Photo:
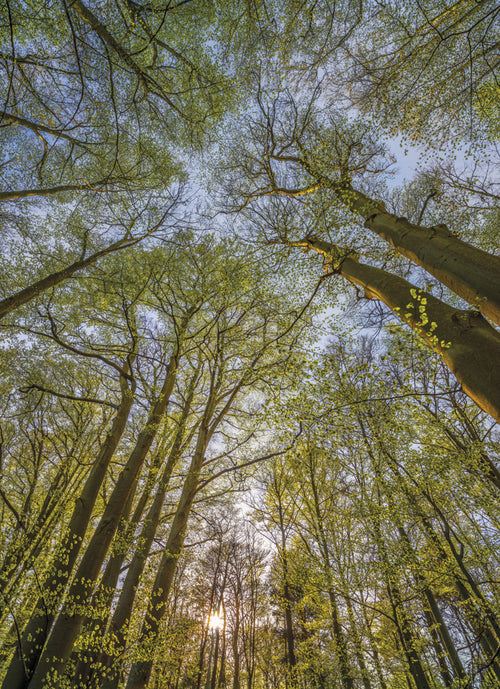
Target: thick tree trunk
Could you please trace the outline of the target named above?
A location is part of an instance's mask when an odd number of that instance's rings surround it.
[[[2,686],[3,689],[20,689],[27,684],[37,663],[74,566],[82,544],[100,488],[113,455],[123,433],[133,403],[134,393],[128,384],[126,378],[121,376],[121,401],[111,427],[79,497],[75,502],[73,512],[66,533],[45,581],[42,594],[36,603],[34,611],[22,635],[20,644],[10,664]]]
[[[466,243],[453,234],[443,225],[428,228],[413,224],[405,218],[396,216],[386,211],[381,204],[377,204],[357,190],[350,188],[345,193],[344,197],[350,208],[364,217],[366,226],[391,244],[398,252],[422,267],[442,283],[497,324],[500,325],[500,257],[485,252]]]
[[[134,532],[132,525],[136,526],[144,508],[151,482],[147,481],[131,520],[130,515],[137,488],[137,478],[128,497],[117,532],[120,536],[120,547],[115,549],[112,545],[112,552],[105,569],[99,585],[93,595],[83,624],[81,633],[82,637],[89,636],[92,640],[92,646],[79,653],[74,652],[72,660],[75,662],[74,681],[83,687],[96,686],[102,673],[98,663],[102,653],[102,639],[106,629],[116,587],[124,560],[133,538]]]
[[[478,312],[456,309],[414,286],[402,278],[379,269],[361,263],[348,252],[343,253],[331,244],[312,238],[298,244],[314,249],[335,263],[337,272],[352,284],[362,289],[367,298],[380,300],[417,333],[436,351],[454,374],[465,392],[500,424],[500,335]]]
[[[406,218],[397,216],[387,211],[384,204],[371,198],[349,185],[335,183],[321,175],[319,181],[330,189],[347,208],[364,218],[365,226],[390,243],[398,252],[422,267],[444,285],[500,326],[500,257],[490,254],[468,244],[453,234],[443,225],[432,227],[425,227],[411,223]],[[311,166],[306,166],[310,173],[316,176]]]
[[[178,366],[179,346],[178,342],[169,361],[162,389],[150,413],[145,427],[141,432],[127,463],[120,474],[95,532],[86,550],[67,595],[64,608],[58,615],[29,685],[30,689],[42,689],[47,682],[59,681],[85,619],[85,609],[81,602],[89,600],[102,565],[117,528],[129,494],[154,439],[160,422],[167,408],[174,385]],[[187,323],[186,317],[184,321],[183,331]],[[9,684],[5,688],[13,689]]]

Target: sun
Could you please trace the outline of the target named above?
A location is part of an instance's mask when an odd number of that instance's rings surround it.
[[[222,617],[217,613],[212,613],[209,618],[209,628],[214,630],[216,629],[220,629],[223,627],[224,623],[224,618]]]

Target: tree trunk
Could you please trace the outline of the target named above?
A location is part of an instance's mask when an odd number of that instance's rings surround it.
[[[453,234],[443,225],[432,227],[425,227],[411,223],[406,218],[397,216],[387,211],[384,204],[371,198],[349,185],[335,183],[323,176],[319,176],[321,183],[330,188],[337,197],[348,209],[364,218],[366,227],[391,244],[398,252],[423,268],[440,282],[500,326],[500,257],[490,254],[468,244]],[[308,171],[317,177],[309,165]]]
[[[121,401],[111,427],[79,497],[75,502],[72,515],[62,543],[51,566],[43,588],[43,593],[39,598],[21,637],[21,642],[10,664],[2,686],[3,689],[20,689],[27,684],[36,665],[53,622],[55,613],[59,606],[82,544],[100,488],[113,455],[124,430],[133,403],[134,391],[129,386],[125,377],[121,375]]]
[[[137,485],[137,479],[130,493],[122,515],[118,532],[120,533],[119,546],[114,549],[110,557],[98,588],[93,597],[90,609],[98,609],[97,620],[93,612],[88,617],[86,624],[87,630],[93,639],[94,647],[84,651],[83,655],[85,660],[81,659],[76,665],[75,676],[83,687],[92,673],[93,686],[100,680],[104,669],[102,662],[103,657],[101,640],[105,633],[118,580],[122,567],[133,541],[136,530],[156,481],[159,467],[164,457],[167,435],[165,423],[165,430],[160,444],[155,453],[155,458],[151,465],[143,490],[138,500],[131,518],[130,514],[135,496]]]
[[[99,585],[93,595],[83,624],[81,633],[82,637],[89,636],[92,640],[92,646],[79,653],[72,653],[75,664],[74,680],[80,686],[90,686],[89,682],[91,676],[93,686],[98,682],[97,677],[101,675],[99,664],[102,640],[106,629],[115,591],[122,565],[127,553],[127,547],[133,537],[131,533],[131,524],[137,524],[136,516],[140,519],[144,506],[143,502],[148,485],[144,489],[131,521],[130,515],[137,487],[137,478],[124,508],[118,529],[118,533],[122,532],[126,535],[120,539],[120,547],[115,549],[112,545],[112,553],[107,563]]]
[[[347,644],[340,620],[336,595],[334,590],[332,568],[330,558],[330,551],[323,523],[323,515],[321,511],[320,500],[312,459],[312,452],[309,450],[309,455],[308,470],[314,505],[314,518],[317,540],[321,554],[323,567],[327,583],[331,617],[333,638],[341,677],[342,686],[346,689],[352,689],[354,682],[350,668]]]
[[[100,180],[98,181],[93,181],[91,184],[87,183],[73,184],[59,185],[54,187],[11,191],[0,192],[0,202],[25,198],[35,196],[45,196],[77,190],[84,190],[93,191],[94,187],[106,185],[106,181]]]
[[[232,689],[240,689],[240,663],[239,640],[240,616],[240,593],[241,589],[239,585],[234,586],[235,601],[233,615],[234,613],[234,620],[232,640],[233,662],[233,674]]]
[[[0,301],[0,319],[10,312],[31,301],[48,289],[57,285],[71,277],[74,273],[83,269],[96,262],[102,257],[136,244],[138,240],[122,239],[112,244],[108,247],[74,263],[39,280],[31,285],[11,296]]]
[[[383,673],[376,641],[373,634],[370,621],[368,617],[365,605],[363,603],[362,608],[363,618],[365,623],[365,627],[372,651],[373,659],[380,687],[380,689],[387,689],[387,685]]]
[[[376,545],[381,557],[383,572],[386,582],[388,596],[393,613],[393,617],[402,648],[406,657],[410,673],[413,678],[418,689],[431,689],[426,673],[417,650],[418,638],[414,631],[417,627],[410,617],[404,605],[404,599],[399,587],[394,568],[391,564],[387,551],[386,545],[382,536],[379,519],[370,509],[370,516],[374,532]]]
[[[417,288],[402,278],[359,262],[347,252],[342,253],[334,245],[312,238],[298,244],[314,249],[336,263],[337,272],[354,285],[363,289],[367,298],[380,300],[425,340],[440,356],[454,374],[465,392],[485,411],[500,423],[500,335],[478,312],[456,309]]]
[[[30,689],[41,689],[49,681],[59,681],[66,665],[85,618],[85,610],[80,601],[87,601],[90,597],[107,552],[120,521],[121,515],[129,494],[154,439],[160,422],[167,408],[174,385],[177,371],[180,345],[178,340],[169,361],[162,389],[150,413],[145,427],[141,432],[126,465],[120,474],[97,528],[87,548],[68,593],[64,608],[58,615],[29,685]],[[185,329],[189,316],[185,316],[181,332]],[[9,684],[5,688],[13,689]]]
[[[137,549],[130,563],[117,605],[111,620],[108,631],[113,634],[115,638],[114,647],[116,656],[119,658],[124,649],[127,631],[134,603],[136,593],[160,520],[165,496],[172,472],[179,460],[188,416],[193,398],[198,371],[195,371],[186,400],[167,461],[158,482],[157,492],[144,522],[138,541]],[[108,669],[103,685],[103,689],[115,689],[119,683],[119,667],[113,666],[113,657],[102,657],[102,663],[107,665]]]
[[[248,367],[228,394],[224,396],[225,404],[213,419],[217,402],[217,395],[223,379],[224,369],[219,359],[222,355],[223,345],[219,342],[216,359],[212,366],[210,388],[193,455],[184,483],[150,598],[149,604],[140,634],[139,645],[145,647],[147,651],[156,638],[159,630],[160,623],[166,611],[166,606],[178,561],[182,551],[187,526],[193,502],[199,487],[199,477],[203,466],[205,453],[211,438],[224,417],[230,409],[246,380],[248,371],[252,370],[262,354],[263,349],[249,362]],[[151,673],[153,661],[150,653],[147,659],[135,661],[132,665],[126,685],[126,689],[146,689]]]
[[[281,542],[279,552],[282,564],[282,573],[283,593],[285,624],[286,659],[288,676],[292,677],[292,687],[293,681],[294,669],[296,665],[294,630],[293,629],[292,609],[293,601],[290,591],[289,571],[286,536],[283,510],[280,492],[276,490],[276,496],[278,500],[278,513],[280,534]]]
[[[422,565],[414,549],[406,532],[402,526],[398,526],[398,531],[401,537],[406,551],[409,555],[416,567],[415,574],[415,579],[421,590],[424,598],[424,610],[431,634],[432,636],[433,631],[437,633],[448,657],[449,661],[458,680],[466,680],[466,674],[452,639],[435,598],[427,583],[421,573],[422,569]],[[450,681],[447,685],[453,683]]]
[[[208,438],[206,425],[202,423],[198,437],[197,444],[184,484],[177,508],[173,520],[163,555],[153,587],[145,619],[142,626],[139,643],[149,651],[151,645],[157,636],[161,620],[166,612],[166,605],[172,584],[178,560],[183,548],[185,534],[193,501],[197,492],[198,482]],[[151,674],[153,661],[150,656],[146,659],[137,661],[132,665],[126,686],[127,689],[144,689],[147,685]]]

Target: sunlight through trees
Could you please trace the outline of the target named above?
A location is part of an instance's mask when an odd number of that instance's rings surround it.
[[[0,391],[0,687],[4,689],[489,689],[500,686],[500,292],[498,139],[500,135],[500,7],[490,0],[365,1],[233,0],[7,0],[0,4]]]

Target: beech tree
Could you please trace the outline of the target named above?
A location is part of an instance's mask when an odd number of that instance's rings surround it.
[[[500,284],[497,232],[498,8],[492,1],[342,2],[153,0],[9,0],[0,7],[0,333],[0,680],[4,689],[225,689],[466,689],[494,689],[500,680],[499,534]],[[400,163],[413,168],[410,179],[395,168]]]
[[[253,139],[253,149],[230,165],[231,170],[239,172],[239,177],[229,183],[236,204],[239,197],[242,210],[261,197],[272,197],[267,206],[258,206],[255,212],[259,218],[267,212],[265,231],[269,242],[314,248],[325,256],[334,273],[338,273],[363,290],[366,297],[379,299],[421,335],[440,354],[473,399],[498,421],[499,411],[495,390],[480,392],[471,388],[467,378],[479,385],[488,385],[497,358],[498,332],[480,315],[479,310],[498,324],[500,320],[495,304],[499,294],[500,263],[498,257],[474,248],[451,234],[446,227],[425,228],[388,212],[383,202],[376,201],[355,187],[351,181],[354,175],[364,184],[367,176],[385,168],[383,150],[365,134],[357,134],[353,123],[335,124],[334,118],[330,118],[330,131],[321,121],[321,113],[315,118],[314,94],[307,108],[300,110],[290,94],[266,104],[266,94],[259,90],[257,100],[261,117],[248,125]],[[352,213],[362,217],[365,226],[390,243],[401,255],[411,259],[475,307],[477,311],[460,311],[416,288],[396,275],[361,264],[356,257],[364,249],[355,239],[344,249],[322,239],[343,230],[342,225],[352,225]],[[308,201],[308,211],[300,217],[311,227],[320,228],[323,234],[296,235],[305,228],[292,216],[303,195],[314,195]],[[479,339],[485,334],[484,344],[472,343],[463,361],[464,371],[453,352],[465,352],[468,346],[462,338],[472,336],[476,326]],[[291,203],[284,206],[273,204],[274,197],[292,197]],[[334,204],[333,216],[327,211],[320,215],[317,205],[321,208],[326,194],[326,208]],[[476,363],[487,361],[484,371],[473,371]],[[474,278],[471,266],[478,266],[478,283]],[[433,331],[441,328],[443,337],[434,338]]]

